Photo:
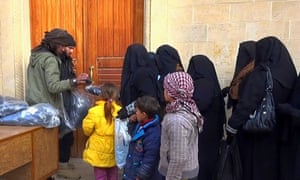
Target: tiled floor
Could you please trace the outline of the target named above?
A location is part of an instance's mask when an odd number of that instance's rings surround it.
[[[76,171],[77,174],[78,172],[81,176],[80,180],[94,180],[94,176],[93,167],[92,167],[81,159],[82,158],[71,158],[70,163],[74,164],[75,168],[73,171]],[[55,180],[68,180],[64,178],[61,178],[55,177]],[[121,177],[121,172],[120,170],[119,176],[119,180],[121,180],[120,175]]]

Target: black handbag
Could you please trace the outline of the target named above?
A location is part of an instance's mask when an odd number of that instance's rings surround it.
[[[218,158],[216,165],[216,170],[213,177],[213,180],[242,180],[242,166],[240,158],[239,149],[235,137],[234,140],[229,144],[223,138],[220,143]]]
[[[248,120],[247,121],[243,126],[243,130],[249,132],[270,132],[276,124],[275,107],[274,101],[272,93],[273,86],[273,82],[271,72],[269,67],[266,67],[267,70],[266,87],[265,91],[266,93],[265,97],[262,99],[261,103],[258,107],[254,112],[254,113],[250,115]]]

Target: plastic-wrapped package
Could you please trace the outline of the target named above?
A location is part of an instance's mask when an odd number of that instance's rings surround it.
[[[119,169],[123,168],[125,165],[130,143],[131,137],[128,132],[128,125],[127,127],[128,121],[128,117],[126,120],[122,120],[118,118],[116,118],[115,123],[115,156],[117,165]]]
[[[101,94],[101,88],[98,86],[94,85],[90,85],[85,87],[86,91],[90,93],[91,94],[98,96]]]
[[[13,114],[21,110],[28,108],[30,106],[24,101],[13,97],[5,96],[1,96],[0,94],[0,117],[3,117],[8,115]]]
[[[51,105],[48,103],[40,103],[35,105],[34,105],[27,108],[23,110],[17,112],[0,118],[0,124],[9,125],[14,125],[33,126],[38,125],[42,126],[46,128],[51,128],[56,127],[60,125],[59,111]]]
[[[88,93],[83,90],[81,90],[77,89],[72,91],[71,104],[72,102],[71,108],[68,115],[66,111],[63,114],[64,117],[62,118],[63,120],[60,127],[60,136],[62,136],[67,133],[76,130],[76,128],[81,127],[82,123],[83,118],[84,119],[88,112],[89,108],[93,106],[94,102],[92,98]]]

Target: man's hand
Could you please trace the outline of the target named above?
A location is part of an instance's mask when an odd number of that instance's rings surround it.
[[[78,75],[76,79],[77,82],[75,83],[80,84],[87,84],[87,82],[91,82],[90,81],[89,77],[87,73],[82,73]]]

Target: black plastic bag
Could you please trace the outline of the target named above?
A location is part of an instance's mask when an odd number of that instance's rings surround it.
[[[220,145],[218,159],[217,163],[215,177],[212,179],[217,180],[242,180],[242,167],[239,152],[238,146],[236,142],[236,139],[234,138],[230,145],[228,142],[227,143],[225,139],[221,140]]]
[[[86,115],[87,115],[89,108],[93,106],[94,102],[93,98],[86,91],[78,89],[74,89],[76,90],[72,90],[71,103],[72,103],[69,115],[63,107],[62,120],[60,127],[60,137],[72,131],[75,131],[77,128],[82,126],[82,122]]]

